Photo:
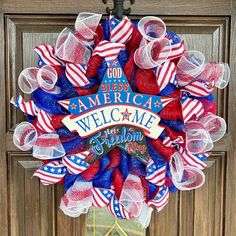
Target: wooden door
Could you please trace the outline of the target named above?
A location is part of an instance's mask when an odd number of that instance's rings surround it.
[[[137,19],[145,15],[154,15],[161,16],[166,22],[168,27],[181,35],[185,40],[189,48],[202,51],[206,56],[206,60],[224,61],[230,63],[232,75],[229,86],[222,91],[218,90],[215,93],[218,106],[218,114],[226,119],[228,126],[228,131],[224,138],[216,144],[211,156],[207,161],[209,168],[205,170],[206,180],[205,186],[196,191],[184,192],[171,195],[170,204],[159,214],[154,214],[149,228],[144,232],[133,223],[121,222],[114,222],[112,218],[107,216],[105,211],[91,211],[89,215],[74,219],[66,217],[58,208],[59,203],[63,190],[59,187],[42,187],[36,178],[31,179],[31,175],[40,163],[32,158],[30,154],[24,153],[15,148],[12,142],[12,136],[15,125],[24,119],[24,115],[9,104],[10,97],[18,95],[17,78],[23,68],[35,65],[36,58],[32,51],[33,47],[41,43],[54,43],[57,35],[64,27],[73,25],[76,15],[81,11],[95,11],[104,14],[105,7],[100,0],[87,1],[79,0],[34,0],[0,0],[0,95],[0,118],[0,190],[1,218],[0,231],[1,235],[20,236],[37,235],[48,236],[101,235],[121,235],[182,236],[232,236],[236,234],[236,126],[235,122],[236,104],[236,0],[200,0],[196,1],[180,0],[159,1],[149,0],[137,0],[132,7],[132,17]]]

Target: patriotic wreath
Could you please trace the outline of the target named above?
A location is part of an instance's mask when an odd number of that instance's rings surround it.
[[[18,83],[22,93],[31,94],[31,99],[27,102],[20,94],[16,99],[12,98],[11,103],[25,113],[27,121],[20,123],[15,129],[13,137],[14,144],[23,151],[33,150],[33,157],[43,162],[42,166],[32,175],[38,177],[43,185],[63,184],[66,192],[62,198],[60,207],[65,214],[75,218],[87,212],[90,207],[107,207],[111,214],[120,219],[134,219],[146,228],[149,224],[154,207],[159,213],[168,202],[170,193],[179,190],[189,190],[199,188],[206,181],[202,169],[206,168],[205,159],[209,156],[208,152],[213,148],[213,143],[219,140],[225,134],[226,126],[224,119],[216,115],[216,106],[212,92],[215,87],[222,89],[227,86],[231,72],[227,63],[207,62],[201,52],[187,50],[183,40],[176,34],[167,30],[165,24],[160,18],[148,16],[133,22],[125,16],[121,21],[112,16],[101,21],[101,15],[92,13],[79,13],[73,30],[66,28],[59,34],[55,46],[44,44],[37,46],[34,50],[39,57],[38,66],[24,69],[19,76]]]

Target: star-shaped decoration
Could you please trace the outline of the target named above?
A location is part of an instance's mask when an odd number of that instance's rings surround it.
[[[114,59],[107,62],[108,67],[97,93],[70,99],[59,101],[60,106],[61,105],[70,111],[72,115],[64,118],[62,122],[66,125],[69,130],[74,131],[76,130],[82,138],[88,138],[88,143],[87,148],[92,150],[93,154],[92,157],[85,160],[86,163],[90,163],[94,162],[95,158],[99,158],[117,146],[130,154],[146,161],[147,157],[147,149],[145,136],[155,139],[159,137],[164,128],[158,125],[160,120],[158,114],[162,109],[166,105],[173,99],[169,98],[165,98],[158,96],[136,93],[133,92],[118,60]],[[96,135],[100,135],[100,139],[112,138],[113,141],[118,136],[126,135],[127,133],[138,134],[142,139],[129,142],[121,136],[121,140],[126,140],[126,142],[107,146],[103,148],[101,153],[96,152],[96,143],[93,139]],[[116,128],[117,132],[111,133],[112,128]],[[108,141],[104,141],[104,145],[108,145]]]
[[[111,24],[113,25],[117,25],[116,24],[114,20],[111,20]]]
[[[77,105],[74,103],[73,102],[70,106],[72,110],[73,108],[73,110],[77,108]]]
[[[157,101],[155,104],[155,107],[157,107],[161,106],[161,103]]]
[[[125,108],[127,109],[123,112],[120,113],[123,115],[122,122],[124,120],[128,120],[129,122],[129,118],[131,114],[132,116],[132,113],[128,112],[128,108]]]

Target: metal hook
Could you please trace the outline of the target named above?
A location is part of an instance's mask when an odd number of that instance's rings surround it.
[[[116,18],[121,20],[123,17],[123,15],[129,15],[131,11],[131,8],[125,9],[124,8],[124,0],[113,0],[114,5],[113,9],[111,9],[108,7],[107,6],[106,11],[108,14],[112,13]],[[134,4],[135,0],[129,0],[132,6]],[[108,0],[102,0],[104,4],[107,4]]]

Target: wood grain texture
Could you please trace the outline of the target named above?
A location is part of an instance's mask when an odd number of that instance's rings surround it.
[[[5,136],[6,130],[6,120],[5,97],[5,79],[4,58],[5,60],[4,52],[4,48],[5,44],[4,39],[4,18],[3,14],[0,14],[0,72],[1,70],[0,77],[0,93],[3,98],[4,99],[0,99],[0,111],[1,109],[0,118],[0,207],[1,211],[0,216],[0,231],[3,236],[8,235],[8,224],[7,215],[9,211],[8,201],[7,182],[7,172],[6,151],[6,140]]]
[[[189,15],[231,15],[231,0],[200,0],[196,1],[180,0],[136,0],[136,3],[132,7],[132,14],[135,15]],[[52,0],[48,1],[42,0],[38,0],[33,2],[30,0],[26,0],[22,1],[18,0],[3,0],[2,6],[2,10],[7,13],[32,13],[39,14],[37,13],[72,14],[76,14],[79,12],[92,10],[104,14],[106,6],[102,4],[102,0],[85,1],[81,0],[70,0],[66,1],[60,0]],[[112,0],[108,0],[109,6],[112,6]],[[129,3],[126,4],[129,6]]]
[[[10,227],[10,235],[12,236],[25,235],[23,236],[40,235],[52,235],[53,226],[54,222],[53,215],[54,203],[53,194],[53,188],[51,187],[42,186],[39,182],[37,178],[32,178],[32,175],[35,169],[39,168],[41,166],[41,162],[34,159],[31,155],[19,152],[8,152],[8,174],[9,184],[8,188],[10,213],[8,219]]]
[[[235,120],[236,108],[236,1],[234,0],[232,2],[232,9],[233,11],[231,17],[230,42],[229,53],[230,51],[229,60],[231,67],[231,79],[229,87],[229,91],[228,104],[229,108],[228,121],[228,129],[230,134],[229,145],[230,146],[229,151],[227,154],[226,180],[225,195],[226,206],[225,213],[225,228],[224,235],[229,236],[227,235],[233,236],[236,232],[236,195],[236,170],[235,172],[236,164],[236,124]]]

